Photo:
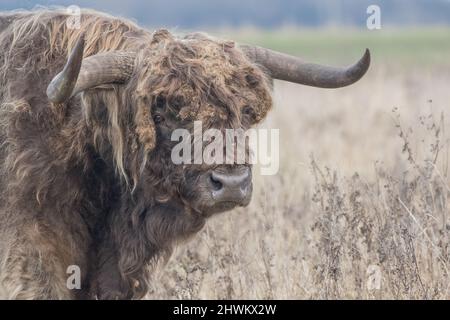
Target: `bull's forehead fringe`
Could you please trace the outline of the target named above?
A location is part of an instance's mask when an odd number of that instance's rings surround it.
[[[180,108],[178,115],[182,120],[201,120],[207,122],[214,118],[225,118],[229,115],[239,115],[242,107],[250,105],[254,111],[254,123],[259,122],[264,118],[272,104],[268,79],[260,69],[252,64],[236,46],[233,42],[214,39],[199,33],[189,35],[182,38],[175,37],[168,30],[159,30],[154,33],[150,47],[142,52],[136,66],[140,73],[137,92],[141,94],[151,93],[155,96],[160,95],[164,96],[169,104],[174,99],[184,106]]]

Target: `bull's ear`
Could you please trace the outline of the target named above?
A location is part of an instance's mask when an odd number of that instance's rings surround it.
[[[155,148],[156,142],[156,134],[155,125],[152,118],[151,111],[151,101],[146,97],[138,97],[136,105],[135,127],[136,132],[139,142],[143,147],[145,152],[147,153],[151,151]]]

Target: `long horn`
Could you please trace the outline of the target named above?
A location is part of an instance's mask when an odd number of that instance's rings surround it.
[[[47,95],[50,101],[54,103],[62,103],[78,93],[85,90],[102,84],[121,83],[128,81],[133,71],[134,66],[135,54],[126,52],[114,51],[96,54],[87,58],[83,59],[84,43],[84,35],[81,35],[72,51],[66,64],[63,70],[53,78],[47,88]]]
[[[282,53],[255,46],[245,45],[240,45],[241,49],[250,60],[265,67],[273,78],[287,81],[316,87],[327,88],[337,88],[349,85],[357,81],[365,74],[369,67],[370,63],[370,52],[367,48],[361,59],[353,65],[345,68],[339,68],[310,63],[304,61],[299,58]]]

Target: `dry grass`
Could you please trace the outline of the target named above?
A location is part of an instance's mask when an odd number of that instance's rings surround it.
[[[280,173],[275,176],[256,176],[254,199],[249,207],[214,217],[203,231],[188,244],[180,247],[167,266],[156,273],[151,298],[188,299],[336,299],[425,299],[450,299],[449,199],[450,191],[448,172],[448,121],[450,70],[443,68],[422,68],[396,69],[375,63],[367,77],[357,85],[337,90],[323,90],[276,82],[276,107],[263,126],[280,129]],[[369,286],[374,270],[380,270],[381,286],[376,288]]]

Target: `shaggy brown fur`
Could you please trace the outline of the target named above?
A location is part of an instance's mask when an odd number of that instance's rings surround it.
[[[169,141],[171,130],[181,127],[192,130],[193,120],[202,120],[204,128],[247,128],[263,119],[271,106],[269,82],[259,67],[252,64],[233,43],[215,40],[199,33],[178,38],[163,29],[152,34],[128,21],[89,11],[83,12],[80,30],[67,29],[66,16],[60,9],[0,14],[0,140],[0,185],[0,291],[4,298],[61,299],[84,298],[140,298],[147,292],[148,269],[158,257],[168,257],[174,244],[198,232],[210,213],[200,195],[198,177],[208,168],[203,165],[177,166],[170,161],[170,152],[174,142]],[[137,53],[132,79],[125,85],[106,85],[88,90],[61,105],[50,105],[45,93],[47,84],[62,68],[70,51],[82,31],[86,34],[85,56],[112,50],[131,51]],[[78,265],[82,273],[82,290],[69,290],[66,286],[68,265]],[[164,117],[164,122],[155,124],[153,119],[156,114]]]

